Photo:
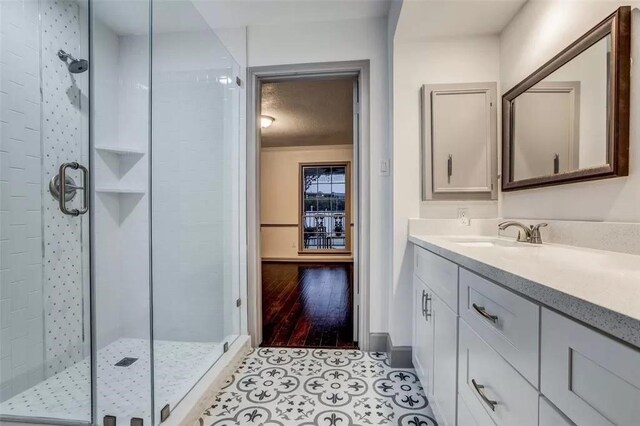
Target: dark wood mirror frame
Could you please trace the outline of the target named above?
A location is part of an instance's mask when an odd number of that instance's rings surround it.
[[[620,8],[518,84],[504,95],[502,104],[503,128],[503,150],[502,191],[510,191],[584,181],[624,176],[628,176],[629,145],[630,64],[631,60],[630,50],[631,38],[631,7],[625,6]],[[607,164],[553,175],[530,178],[513,182],[513,155],[512,144],[513,122],[513,102],[520,95],[561,67],[607,35],[611,35],[610,76],[610,85],[607,138]]]

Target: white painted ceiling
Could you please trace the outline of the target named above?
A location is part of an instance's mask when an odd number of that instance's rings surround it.
[[[328,21],[371,18],[386,16],[389,8],[390,0],[153,0],[153,32],[160,33],[186,31],[197,31],[209,28],[231,28],[255,25],[275,25],[291,23]],[[149,33],[149,0],[94,0],[93,5],[95,16],[118,35],[137,35]],[[82,4],[87,0],[76,0]]]
[[[387,16],[390,0],[194,0],[194,3],[205,19],[214,28],[228,28],[259,25],[277,25],[293,23],[333,21],[341,20],[362,19]]]
[[[93,0],[92,7],[96,18],[118,35],[141,35],[150,33],[149,4],[147,0]],[[153,0],[153,33],[160,33],[208,30],[209,26],[190,0]]]
[[[495,35],[500,33],[524,4],[528,0],[404,0],[401,10],[395,37],[396,41],[436,40],[443,38],[482,35]]]
[[[264,147],[331,145],[352,144],[353,135],[353,79],[344,78],[329,80],[300,80],[265,83],[262,86],[261,114],[274,117],[276,121],[268,128],[262,129],[261,142]]]

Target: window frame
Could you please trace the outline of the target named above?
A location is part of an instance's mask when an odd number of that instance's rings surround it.
[[[323,162],[299,162],[298,189],[298,255],[332,255],[349,256],[352,254],[351,245],[353,224],[351,220],[351,194],[352,190],[351,183],[351,161],[327,161]],[[304,169],[315,167],[319,168],[326,167],[344,167],[345,171],[345,249],[310,249],[304,247],[304,223],[302,219],[304,211],[305,194],[304,181]]]

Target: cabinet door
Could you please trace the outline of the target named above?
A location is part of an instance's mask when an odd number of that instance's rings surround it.
[[[439,423],[445,425],[456,425],[457,377],[457,340],[458,324],[457,315],[435,294],[432,299],[431,318],[433,325],[433,339],[434,343],[433,354],[433,386],[432,393],[439,417]]]
[[[430,394],[432,387],[433,355],[433,323],[426,310],[430,304],[431,290],[418,278],[414,276],[413,313],[413,348],[412,355],[414,367],[426,394]]]
[[[497,137],[495,100],[496,96],[495,84],[476,83],[472,84],[428,85],[423,88],[425,136],[431,142],[425,146],[426,164],[432,164],[432,184],[429,188],[432,194],[470,192],[494,192],[493,186]],[[427,199],[431,198],[427,192]]]
[[[541,326],[541,391],[552,403],[576,424],[587,426],[640,425],[640,352],[623,345],[570,319],[543,308]]]

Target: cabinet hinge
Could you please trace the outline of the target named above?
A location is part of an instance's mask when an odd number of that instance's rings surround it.
[[[241,305],[241,300],[239,297],[236,301],[236,307],[240,307]]]
[[[225,342],[223,346],[223,352],[226,353],[228,351],[229,347],[229,346],[228,342]]]
[[[240,77],[236,76],[236,84],[238,87],[242,87],[242,79]]]

